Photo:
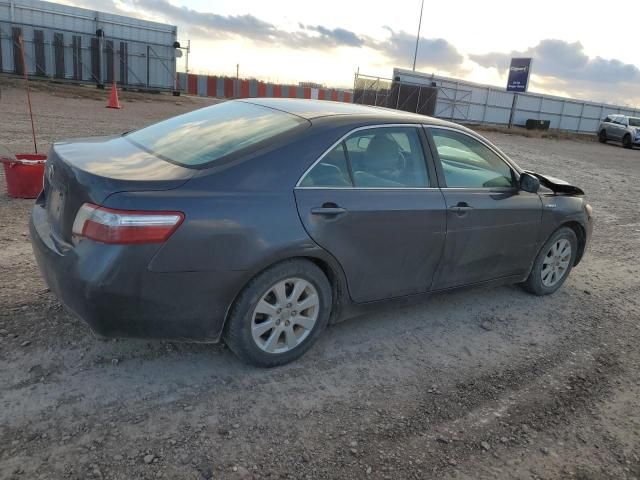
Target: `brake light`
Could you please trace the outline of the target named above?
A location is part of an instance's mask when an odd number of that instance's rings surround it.
[[[108,244],[126,244],[157,243],[165,242],[184,220],[184,214],[180,212],[120,210],[97,206],[97,205],[86,203],[81,206],[76,216],[72,230],[74,236],[81,237]]]

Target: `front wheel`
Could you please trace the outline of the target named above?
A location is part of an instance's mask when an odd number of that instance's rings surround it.
[[[527,279],[522,285],[524,289],[536,295],[547,295],[553,293],[560,288],[568,276],[575,262],[577,250],[577,238],[575,232],[570,228],[566,227],[562,227],[554,233],[544,245],[535,260],[531,273]]]
[[[332,303],[332,293],[330,284],[322,270],[310,261],[301,259],[286,261],[275,265],[264,271],[249,282],[234,303],[225,330],[224,338],[227,345],[240,359],[246,363],[261,367],[273,367],[293,361],[306,352],[316,340],[329,321]]]
[[[630,134],[626,134],[623,139],[622,143],[624,148],[629,149],[633,148],[632,147],[632,142]]]
[[[605,143],[607,142],[607,138],[606,131],[603,129],[599,132],[598,139],[600,143]]]

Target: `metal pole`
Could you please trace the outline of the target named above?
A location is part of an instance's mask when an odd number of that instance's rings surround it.
[[[103,79],[103,44],[104,33],[102,31],[102,33],[98,38],[98,54],[99,60],[98,58],[99,68],[99,83],[102,88],[103,84],[104,84]]]
[[[147,50],[146,61],[147,65],[146,66],[146,87],[149,87],[150,83],[150,47],[148,44],[146,50]]]
[[[28,105],[31,123],[32,131],[32,135],[35,153],[37,154],[37,146],[35,132],[33,117],[32,108],[30,97],[30,90],[29,86],[27,68],[25,59],[23,38],[21,34],[18,39],[20,47],[22,63],[23,70],[27,94]]]
[[[508,126],[509,130],[513,126],[514,114],[517,107],[518,93],[514,93],[509,119]]]
[[[353,103],[356,103],[356,98],[357,82],[359,74],[359,67],[358,65],[357,70],[354,74],[353,91]],[[364,89],[362,94],[363,96],[364,94]]]
[[[380,78],[378,78],[377,81],[376,89],[375,91],[374,106],[378,106],[377,102],[378,94],[380,87]]]
[[[583,102],[581,106],[580,117],[579,115],[576,131],[580,133],[580,129],[583,116],[584,112],[585,102]]]
[[[186,54],[185,63],[185,73],[189,74],[189,62],[190,44],[190,38],[187,42]]]
[[[416,43],[414,55],[413,66],[412,70],[415,71],[416,65],[417,56],[419,41],[421,27],[422,13],[423,15],[424,0],[422,0],[419,21],[418,29],[416,37]]]

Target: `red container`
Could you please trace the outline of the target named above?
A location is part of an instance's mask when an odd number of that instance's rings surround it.
[[[48,156],[39,154],[17,154],[14,159],[1,159],[4,167],[8,195],[15,198],[27,198],[32,199],[37,197],[41,191],[43,186],[43,178],[46,158]]]

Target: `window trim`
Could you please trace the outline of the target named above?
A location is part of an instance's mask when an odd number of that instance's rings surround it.
[[[429,144],[425,145],[423,135],[424,134],[423,125],[418,123],[391,123],[389,124],[379,124],[362,126],[354,128],[343,135],[318,157],[305,171],[298,180],[294,188],[295,189],[326,190],[389,190],[393,191],[414,190],[439,190],[438,186],[433,187],[432,178],[433,172],[430,164],[436,160],[432,158],[428,158],[427,151]],[[312,169],[327,155],[335,148],[346,140],[349,136],[358,131],[379,128],[399,128],[397,127],[412,128],[416,129],[422,150],[425,167],[430,185],[426,187],[365,187],[347,186],[332,186],[328,187],[318,186],[305,186],[301,185],[302,182]],[[350,160],[348,159],[348,166],[350,166]],[[346,156],[346,147],[344,146]],[[436,168],[434,163],[433,168]]]
[[[483,191],[508,191],[519,190],[517,186],[505,187],[447,187],[446,180],[442,167],[442,163],[433,138],[432,130],[436,129],[453,131],[466,136],[481,143],[491,151],[508,166],[511,172],[514,182],[518,183],[521,171],[507,156],[496,147],[489,143],[481,137],[467,132],[458,128],[428,124],[422,126],[428,134],[427,136],[437,172],[439,188],[448,190]]]

